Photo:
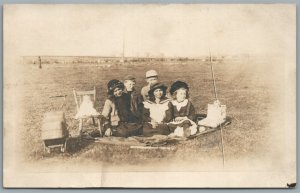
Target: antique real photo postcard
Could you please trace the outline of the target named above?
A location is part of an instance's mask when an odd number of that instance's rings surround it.
[[[296,6],[292,4],[90,4],[7,4],[3,9],[4,83],[3,116],[3,185],[7,188],[102,188],[106,187],[147,188],[288,188],[296,186]]]

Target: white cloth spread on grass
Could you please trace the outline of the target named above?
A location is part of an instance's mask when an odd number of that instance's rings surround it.
[[[89,116],[99,116],[100,114],[101,113],[97,112],[90,97],[91,96],[86,95],[84,97],[83,95],[83,100],[78,111],[78,112],[75,117],[76,119]]]
[[[169,100],[164,100],[166,101],[162,101],[159,103],[158,104],[150,101],[147,101],[143,102],[146,109],[149,109],[150,113],[150,118],[158,123],[162,123],[162,122],[166,115],[166,111],[169,109],[168,103],[169,105]]]
[[[217,127],[226,121],[226,106],[224,105],[220,105],[220,103],[217,99],[213,104],[208,104],[208,111],[207,116],[206,118],[199,121],[198,124],[198,125],[203,126],[210,127],[214,128]]]

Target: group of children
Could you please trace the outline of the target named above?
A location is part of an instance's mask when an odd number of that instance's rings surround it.
[[[182,81],[176,81],[171,85],[169,90],[164,84],[158,81],[158,73],[154,70],[150,70],[146,72],[146,80],[148,84],[141,89],[141,93],[138,93],[135,88],[136,81],[133,76],[126,76],[123,82],[116,79],[110,80],[107,85],[108,92],[108,96],[105,102],[102,113],[102,120],[104,125],[103,129],[106,136],[112,136],[126,137],[138,135],[148,136],[152,136],[156,134],[182,136],[187,137],[196,133],[197,131],[197,126],[195,122],[195,110],[193,105],[189,99],[189,88],[188,84]]]

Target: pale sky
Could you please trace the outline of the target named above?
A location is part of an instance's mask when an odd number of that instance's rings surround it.
[[[121,56],[124,36],[125,48],[125,56],[144,56],[148,54],[156,56],[162,55],[167,56],[182,56],[195,57],[209,54],[209,49],[214,54],[239,54],[243,53],[254,54],[279,54],[296,44],[295,5],[280,5],[275,5],[122,5],[12,5],[4,7],[4,46],[13,47],[21,55],[58,55]]]

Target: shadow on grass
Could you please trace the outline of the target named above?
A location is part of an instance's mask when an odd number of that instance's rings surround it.
[[[86,148],[92,144],[95,141],[84,136],[75,136],[77,137],[72,137],[68,138],[67,143],[67,149],[66,147],[67,153],[73,154],[79,152],[83,149]]]

